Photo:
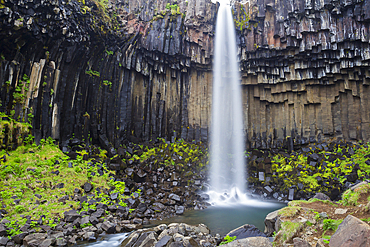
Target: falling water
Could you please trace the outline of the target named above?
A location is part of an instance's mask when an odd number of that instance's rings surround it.
[[[211,166],[210,176],[211,182],[211,186],[209,194],[212,203],[229,202],[242,202],[248,199],[245,196],[246,189],[244,147],[243,118],[241,92],[241,88],[239,78],[235,29],[232,15],[230,5],[223,2],[221,2],[217,18],[216,29],[215,46],[213,92],[211,136],[211,156],[210,160]]]

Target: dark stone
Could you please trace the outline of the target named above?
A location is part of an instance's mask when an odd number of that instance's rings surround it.
[[[65,212],[64,213],[64,217],[66,222],[72,222],[78,218],[82,217],[81,216],[76,210],[70,210]]]
[[[28,234],[27,232],[23,232],[23,233],[18,234],[12,237],[12,240],[14,240],[14,242],[18,244],[22,244],[23,240]]]
[[[91,216],[93,216],[97,218],[98,218],[102,217],[105,213],[105,210],[101,208],[99,209],[97,209],[96,212],[92,213]]]
[[[116,200],[118,197],[118,193],[112,193],[110,196],[111,200]]]
[[[97,217],[92,215],[92,217],[91,215],[89,221],[94,225],[98,224],[99,222],[98,218]]]
[[[137,212],[142,213],[144,213],[146,211],[147,207],[145,203],[140,203],[137,207]]]
[[[64,183],[60,183],[56,185],[56,188],[60,189],[64,188]]]
[[[107,222],[103,222],[101,226],[101,227],[106,233],[111,234],[115,233],[116,231],[116,226],[111,223],[106,221]]]
[[[4,246],[8,243],[9,239],[6,237],[0,237],[0,245]]]
[[[163,236],[160,240],[159,238],[159,240],[156,244],[155,247],[164,247],[171,243],[172,241],[172,237],[168,235]]]
[[[87,193],[89,193],[93,188],[93,187],[90,183],[86,182],[83,187],[84,191]]]

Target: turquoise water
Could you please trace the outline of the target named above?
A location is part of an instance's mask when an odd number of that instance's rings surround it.
[[[164,223],[167,224],[176,222],[178,223],[183,222],[191,225],[195,225],[201,223],[207,225],[210,229],[212,234],[218,233],[222,236],[226,235],[230,231],[236,228],[245,224],[250,224],[255,226],[263,232],[264,230],[264,220],[267,214],[271,212],[286,206],[286,204],[282,203],[269,203],[263,206],[265,207],[250,206],[240,205],[241,206],[219,207],[210,207],[206,209],[197,211],[187,211],[184,215],[166,219],[162,221],[156,222],[152,222],[151,226],[152,226]]]
[[[171,218],[155,222],[151,222],[151,224],[143,227],[152,227],[164,223],[166,224],[183,222],[192,225],[196,225],[202,223],[209,227],[212,235],[219,233],[222,237],[232,230],[245,224],[250,224],[255,226],[263,232],[264,230],[264,220],[267,214],[287,205],[283,203],[261,203],[259,206],[241,205],[225,207],[215,206],[203,210],[195,211],[186,211],[184,215]],[[83,247],[89,246],[92,247],[115,247],[120,245],[120,244],[127,235],[127,233],[108,235],[100,237],[97,242],[91,243],[80,244],[76,246]]]

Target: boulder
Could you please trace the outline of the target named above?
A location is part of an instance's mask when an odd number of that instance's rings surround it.
[[[266,235],[259,230],[259,229],[252,225],[246,224],[233,230],[228,233],[229,236],[232,237],[236,236],[237,238],[235,239],[240,239],[259,236],[266,237]]]
[[[272,232],[277,232],[277,229],[275,228],[275,224],[279,215],[278,212],[280,211],[278,210],[272,212],[267,215],[264,221],[265,225],[265,228],[264,233],[267,235],[265,236],[270,236],[274,233]]]
[[[6,237],[0,237],[0,245],[3,246],[4,246],[8,243],[9,239]]]
[[[103,222],[101,226],[101,227],[106,233],[111,234],[115,233],[116,232],[116,228],[115,225],[107,221],[105,222]]]
[[[91,183],[86,182],[83,186],[84,191],[87,193],[88,193],[93,189],[93,185],[92,187]]]
[[[223,245],[223,247],[247,247],[271,247],[273,246],[269,239],[265,237],[249,237],[251,238],[239,239],[235,240],[227,244]]]
[[[366,223],[355,217],[349,214],[338,227],[337,231],[333,234],[330,240],[329,247],[351,247],[366,246],[370,246],[370,226]]]
[[[39,246],[47,236],[47,234],[45,233],[35,233],[27,236],[23,239],[23,245],[26,247],[33,245]]]
[[[72,222],[76,220],[76,219],[81,217],[81,215],[75,210],[71,210],[64,212],[65,221],[68,222]]]
[[[294,247],[311,247],[311,245],[305,240],[301,238],[296,237],[296,238],[293,239]]]
[[[27,232],[23,232],[23,233],[18,234],[14,236],[13,236],[12,240],[13,239],[16,244],[22,244],[23,240],[28,234]]]
[[[330,200],[330,197],[322,193],[316,193],[316,195],[312,198],[315,198],[321,200]]]
[[[164,236],[161,238],[159,240],[156,244],[155,247],[163,247],[169,245],[173,240],[173,238],[171,236],[167,235],[165,236]]]

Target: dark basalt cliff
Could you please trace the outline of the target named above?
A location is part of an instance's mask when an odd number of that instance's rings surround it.
[[[22,121],[32,121],[34,135],[39,139],[49,136],[59,140],[64,145],[72,138],[118,147],[125,140],[142,141],[163,137],[169,140],[179,137],[189,140],[207,140],[208,136],[212,98],[212,64],[214,28],[218,6],[206,0],[172,1],[126,1],[107,1],[89,0],[85,2],[45,0],[2,0],[0,6],[0,110]],[[313,141],[337,138],[349,140],[369,140],[370,130],[369,66],[370,54],[370,0],[311,0],[307,1],[289,0],[252,0],[246,3],[235,2],[233,10],[237,30],[243,90],[245,127],[248,148],[269,148],[285,145],[288,136],[292,136],[296,144],[304,144]]]

